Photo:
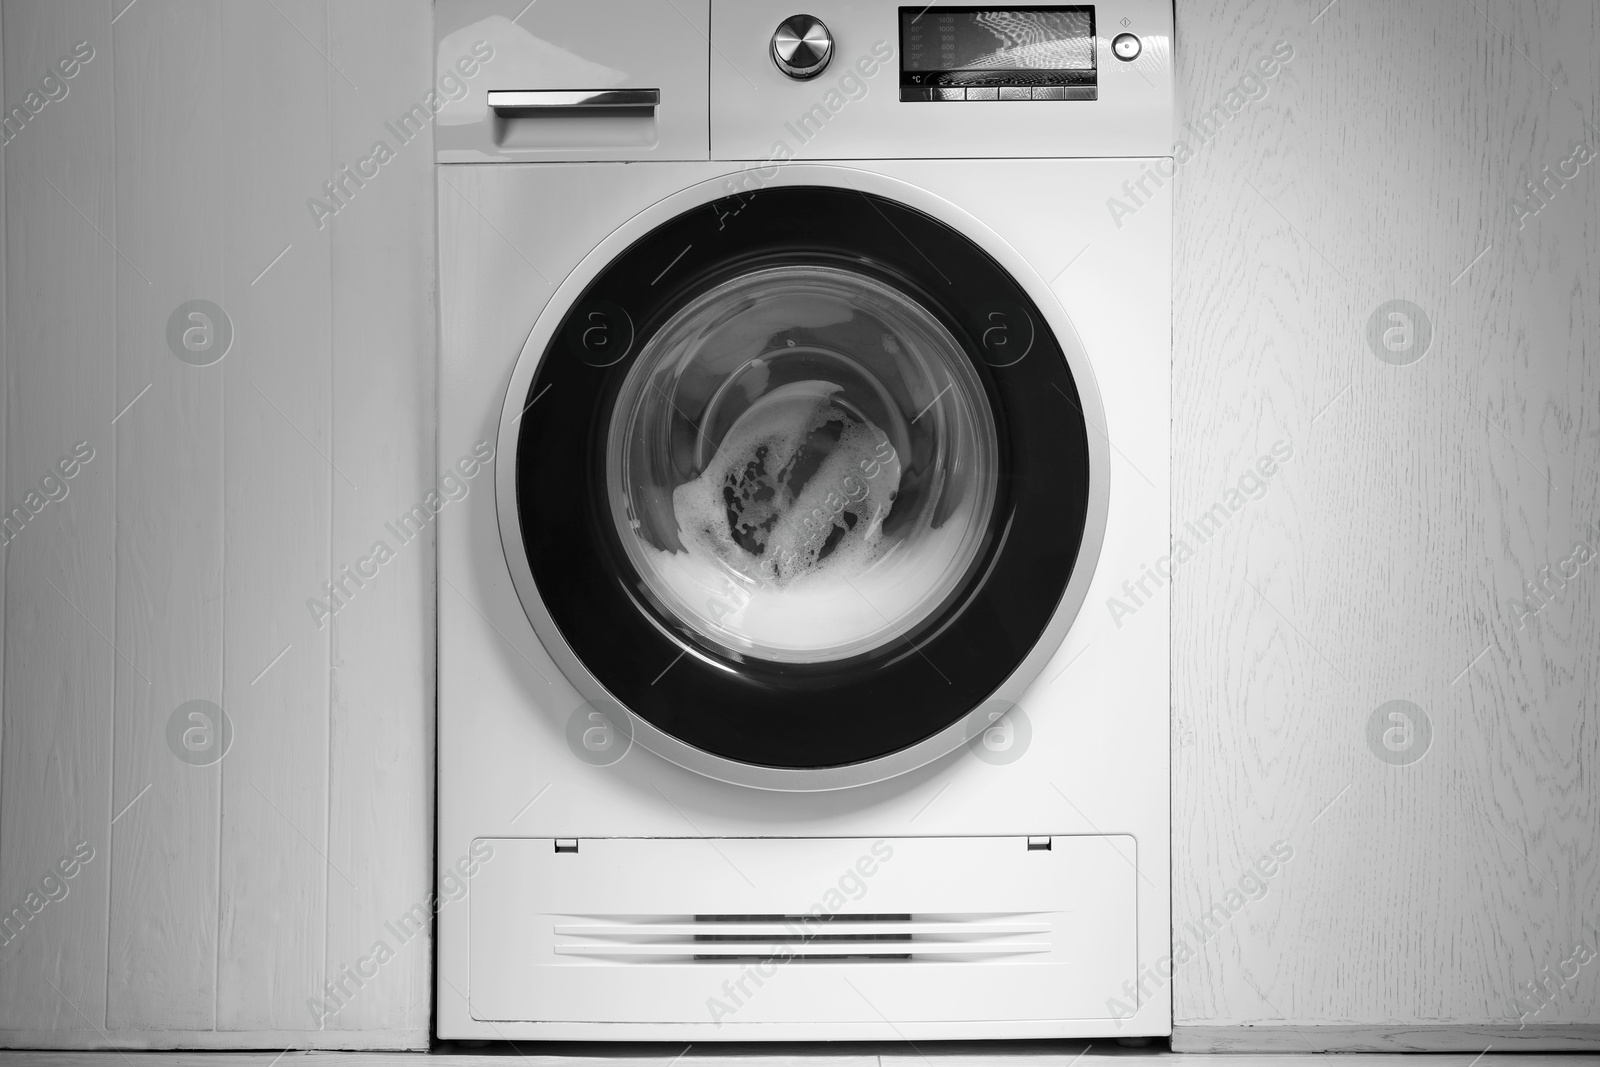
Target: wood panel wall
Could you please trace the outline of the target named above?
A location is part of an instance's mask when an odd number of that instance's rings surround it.
[[[1174,585],[1175,921],[1185,960],[1172,966],[1179,1047],[1438,1046],[1440,1025],[1487,1047],[1583,1040],[1600,1018],[1600,968],[1571,965],[1577,943],[1600,951],[1594,699],[1600,656],[1597,565],[1565,563],[1600,515],[1599,220],[1593,164],[1555,182],[1577,141],[1600,150],[1600,10],[1587,0],[1179,0],[1178,64],[1188,157],[1162,195],[1175,196],[1174,529],[1210,508],[1279,440],[1294,450],[1267,488],[1180,567]],[[95,454],[5,547],[0,669],[0,909],[59,894],[0,949],[0,1044],[414,1047],[426,1041],[430,960],[416,939],[319,1025],[306,1006],[431,885],[433,568],[431,547],[403,553],[320,629],[305,604],[430,488],[435,424],[431,144],[411,142],[319,230],[305,203],[427,91],[432,78],[427,0],[9,0],[0,7],[0,70],[9,111],[81,40],[95,56],[0,149],[6,252],[0,259],[0,499],[13,508],[81,441]],[[229,355],[206,368],[179,362],[165,339],[168,316],[191,298],[219,303],[235,327]],[[192,767],[168,748],[168,719],[189,699],[220,703],[234,731],[221,762]],[[1394,298],[1420,306],[1432,326],[1427,354],[1406,366],[1378,359],[1367,321]],[[1432,731],[1422,758],[1376,755],[1367,726],[1380,705],[1398,698],[1423,709]],[[1281,40],[1295,53],[1262,88],[1240,79]],[[1293,857],[1252,871],[1279,841]]]
[[[435,416],[432,135],[401,146],[387,128],[432,88],[431,4],[397,0],[11,0],[0,7],[5,106],[24,108],[54,64],[82,41],[94,57],[41,90],[48,99],[4,147],[4,498],[9,510],[81,441],[94,455],[6,546],[0,771],[0,909],[49,900],[0,950],[0,1044],[59,1046],[422,1047],[428,1038],[431,961],[423,938],[402,947],[357,987],[344,968],[361,970],[386,923],[426,900],[432,884],[434,571],[431,547],[417,544],[352,593],[336,616],[319,623],[307,605],[432,486]],[[209,366],[180,361],[168,342],[169,316],[196,298],[221,306],[233,328],[232,348]],[[174,755],[168,720],[194,699],[221,706],[233,731],[222,759],[198,766]],[[307,201],[381,139],[397,151],[320,226]],[[337,1014],[311,1010],[331,980],[346,990]],[[65,856],[74,875],[42,882]]]
[[[1600,731],[1600,563],[1565,564],[1577,576],[1549,581],[1580,541],[1600,545],[1600,247],[1600,163],[1568,164],[1577,142],[1600,151],[1600,8],[1588,0],[1178,0],[1180,113],[1197,124],[1279,40],[1294,57],[1199,144],[1175,180],[1174,528],[1205,512],[1276,439],[1295,453],[1266,490],[1180,568],[1174,586],[1175,936],[1193,952],[1174,977],[1178,1048],[1438,1047],[1452,1038],[1436,1028],[1480,1024],[1452,1040],[1463,1050],[1600,1041],[1600,961],[1575,960],[1600,949]],[[1381,360],[1367,340],[1369,317],[1392,299],[1410,300],[1432,321],[1427,354],[1405,366]],[[1432,727],[1425,754],[1416,728],[1404,763],[1380,759],[1366,739],[1371,716],[1391,699],[1415,703]],[[1255,860],[1280,840],[1293,854],[1270,878],[1251,879]],[[1569,173],[1532,202],[1524,184],[1548,167]],[[1524,582],[1546,583],[1537,615]]]

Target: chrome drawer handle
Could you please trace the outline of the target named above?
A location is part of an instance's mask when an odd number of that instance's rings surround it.
[[[660,89],[603,89],[599,90],[488,90],[487,97],[490,108],[497,110],[545,110],[571,108],[655,108],[660,102]]]

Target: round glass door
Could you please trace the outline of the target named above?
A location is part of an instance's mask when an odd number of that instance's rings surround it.
[[[506,408],[517,454],[504,536],[529,564],[517,587],[534,626],[585,700],[615,700],[686,754],[754,769],[731,780],[760,780],[756,772],[840,768],[881,760],[947,733],[1015,677],[1057,619],[1085,537],[1090,501],[1090,451],[1080,392],[1058,338],[1020,284],[980,246],[947,224],[893,199],[851,189],[793,184],[691,209],[651,229],[602,266],[561,315]]]
[[[820,664],[892,649],[918,631],[958,591],[980,557],[998,488],[998,444],[987,397],[960,343],[934,316],[904,293],[866,274],[830,266],[794,265],[755,269],[710,288],[677,311],[638,353],[613,410],[606,462],[607,494],[615,531],[645,589],[660,608],[722,654],[787,663]]]

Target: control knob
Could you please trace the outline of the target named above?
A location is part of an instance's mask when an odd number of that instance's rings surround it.
[[[810,79],[821,73],[827,66],[832,56],[833,42],[827,27],[820,19],[810,15],[798,14],[785,19],[776,30],[771,40],[771,54],[776,65],[785,75],[798,80]]]

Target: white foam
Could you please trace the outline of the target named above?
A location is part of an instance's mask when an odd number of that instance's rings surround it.
[[[728,564],[735,571],[782,587],[829,572],[846,577],[870,567],[882,541],[882,526],[899,489],[900,463],[885,433],[872,423],[857,419],[833,401],[840,388],[826,381],[801,381],[774,389],[748,408],[727,432],[702,476],[673,490],[674,511],[684,543]],[[809,439],[838,436],[818,466],[806,447]],[[802,464],[815,466],[815,471],[801,482],[795,468]],[[752,540],[760,546],[757,552],[746,547]]]
[[[971,513],[964,504],[937,529],[915,530],[906,540],[887,537],[883,528],[900,488],[901,464],[886,434],[871,422],[854,417],[835,402],[838,385],[806,380],[771,390],[737,420],[700,477],[673,490],[673,501],[683,552],[647,549],[658,573],[680,602],[721,637],[756,652],[848,654],[854,647],[875,645],[917,620],[960,551]],[[837,443],[797,493],[785,475],[809,437],[830,422],[842,425]],[[760,552],[750,552],[734,536],[723,491],[731,486],[739,496],[738,525],[762,544]],[[821,555],[831,535],[835,547]]]

